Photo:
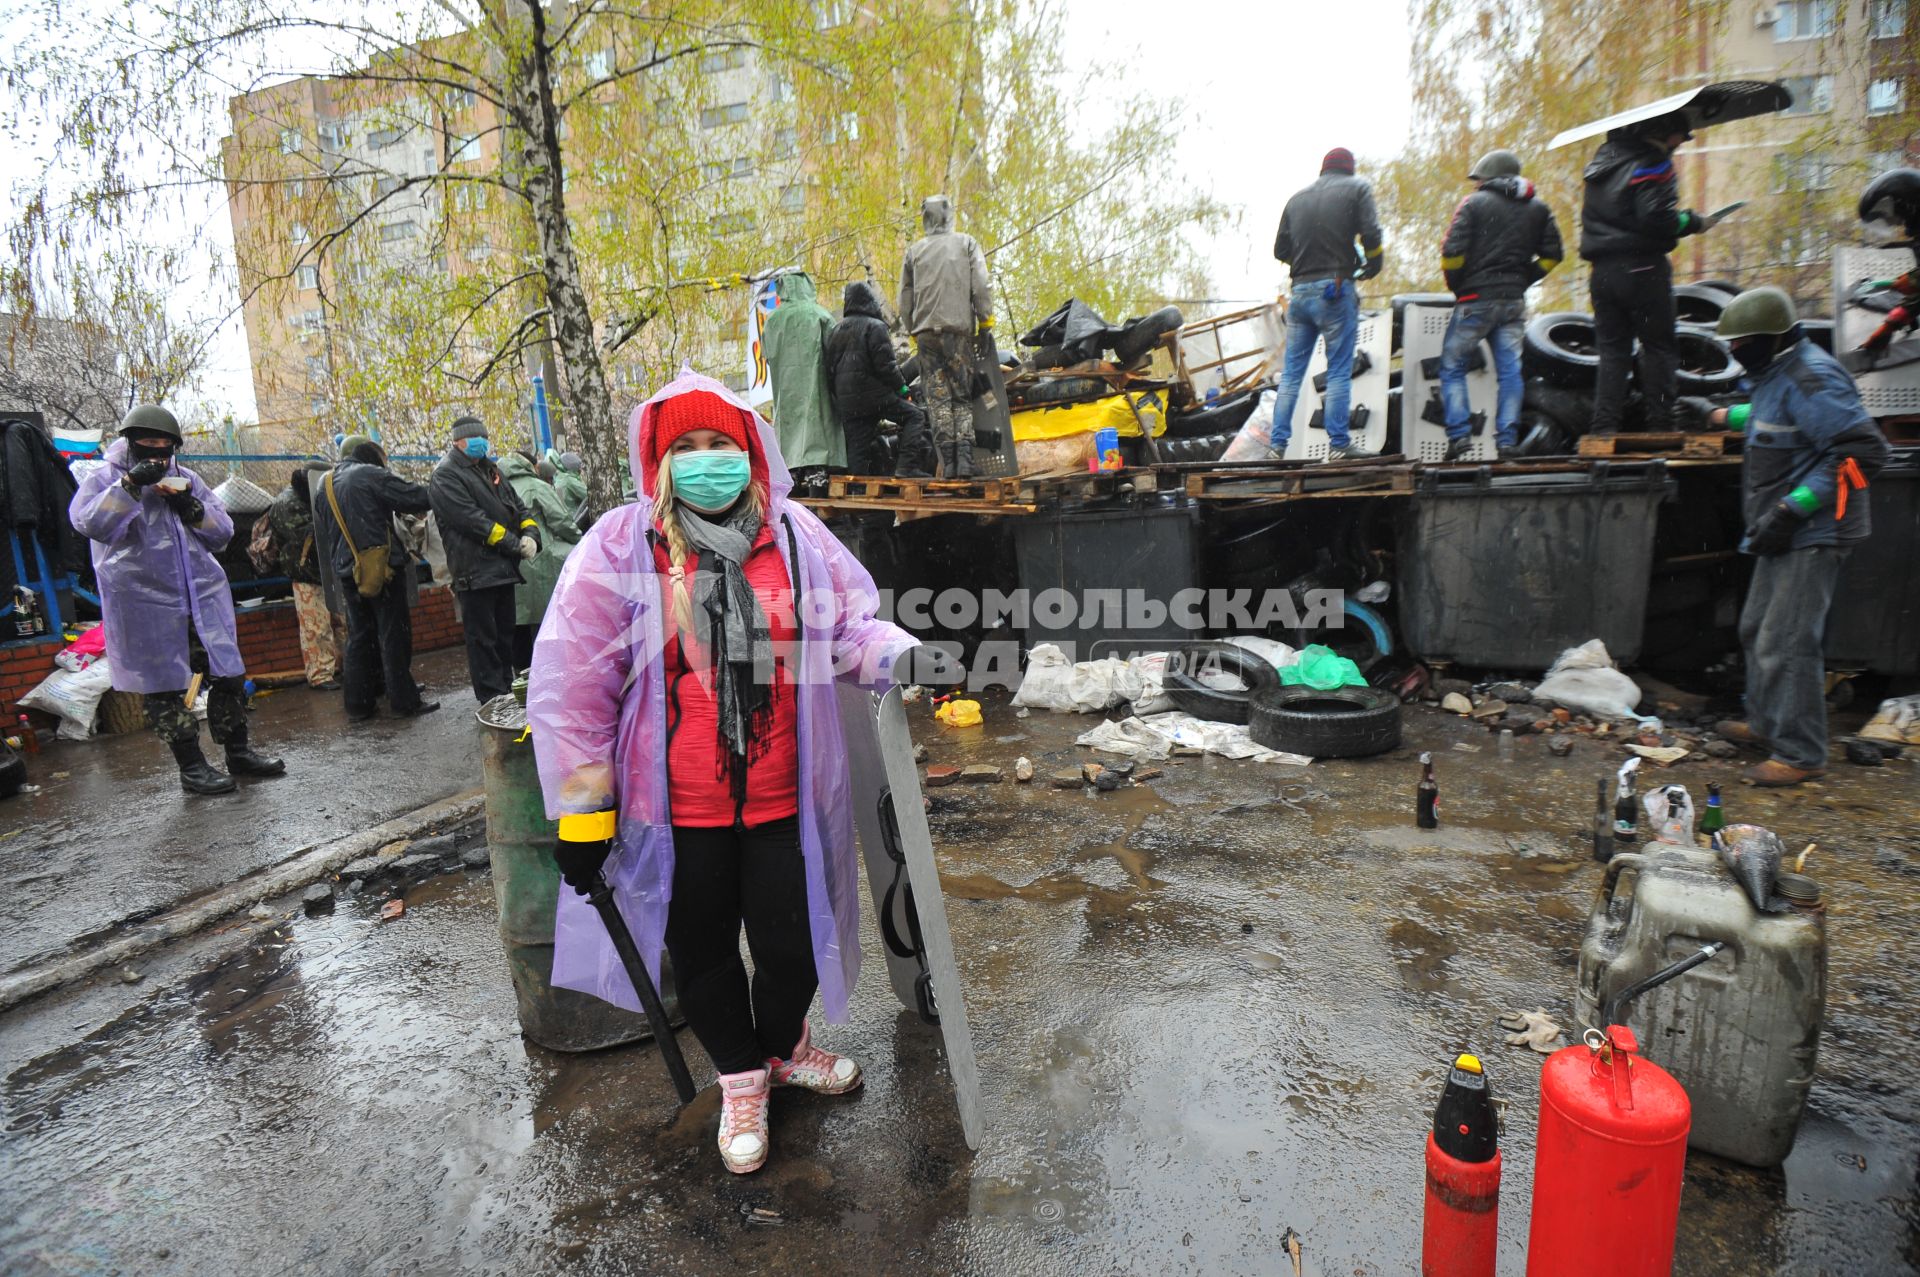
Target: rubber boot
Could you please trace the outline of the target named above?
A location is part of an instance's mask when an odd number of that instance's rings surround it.
[[[230,739],[225,745],[225,759],[229,773],[235,776],[271,777],[284,774],[286,769],[283,760],[262,756],[252,750],[244,734],[235,739]]]
[[[962,440],[952,445],[955,462],[953,477],[960,479],[971,479],[973,475],[973,443],[969,440]]]
[[[186,792],[207,795],[227,793],[238,788],[232,777],[215,769],[206,759],[197,738],[188,741],[171,744],[170,748],[179,767],[182,786]]]
[[[953,444],[943,442],[936,446],[939,477],[950,480],[956,478],[956,469],[955,448]]]

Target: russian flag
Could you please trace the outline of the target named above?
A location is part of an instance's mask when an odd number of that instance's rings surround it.
[[[102,431],[98,428],[89,429],[60,426],[56,426],[51,429],[52,440],[57,451],[69,460],[95,457],[100,453]]]

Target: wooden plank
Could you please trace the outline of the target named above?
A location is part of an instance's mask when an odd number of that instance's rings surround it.
[[[1606,457],[1636,455],[1663,455],[1674,454],[1690,457],[1720,457],[1738,449],[1743,436],[1726,432],[1711,433],[1654,433],[1583,436],[1578,441],[1578,455],[1585,457]]]
[[[926,515],[949,514],[967,514],[986,517],[1028,515],[1036,513],[1038,505],[1014,501],[990,502],[948,498],[935,500],[894,497],[851,497],[843,499],[796,497],[800,503],[818,512],[833,511],[899,511]]]

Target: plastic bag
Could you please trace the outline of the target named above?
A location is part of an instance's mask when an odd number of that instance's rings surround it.
[[[1257,635],[1239,635],[1226,637],[1223,641],[1248,651],[1262,658],[1277,671],[1296,662],[1299,658],[1299,651],[1287,643]]]
[[[102,658],[82,670],[57,669],[38,685],[17,700],[21,708],[40,710],[59,718],[57,733],[60,739],[85,740],[91,734],[99,703],[113,685],[108,661]]]
[[[1352,660],[1339,655],[1323,645],[1315,644],[1302,649],[1296,662],[1279,670],[1280,682],[1286,686],[1304,685],[1324,690],[1330,690],[1347,685],[1366,685],[1366,680]]]
[[[1276,392],[1270,388],[1261,395],[1253,412],[1230,442],[1219,460],[1226,462],[1276,460],[1282,455],[1272,448],[1270,440]]]
[[[1667,785],[1654,788],[1643,797],[1643,804],[1653,840],[1690,847],[1694,845],[1694,807],[1690,795],[1683,785]]]
[[[982,716],[979,702],[968,699],[958,699],[946,702],[937,709],[934,716],[936,720],[950,727],[960,728],[978,726],[982,723]]]
[[[1920,694],[1883,700],[1874,716],[1857,734],[1863,738],[1902,744],[1920,745]]]
[[[1580,646],[1563,651],[1542,681],[1534,689],[1533,698],[1607,718],[1641,719],[1634,709],[1644,694],[1635,682],[1615,667],[1602,641],[1596,638]]]

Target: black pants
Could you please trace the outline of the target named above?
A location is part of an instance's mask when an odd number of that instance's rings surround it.
[[[1639,384],[1645,404],[1645,430],[1659,432],[1673,429],[1677,351],[1671,265],[1666,255],[1607,258],[1593,263],[1590,287],[1599,360],[1591,430],[1597,434],[1616,433],[1622,423],[1635,339],[1641,343]]]
[[[787,1058],[796,1046],[817,985],[809,917],[804,863],[797,818],[790,817],[753,828],[674,828],[675,870],[665,939],[682,1008],[695,1035],[722,1074],[762,1068],[770,1057]],[[739,936],[743,921],[754,966],[751,986],[739,951]]]
[[[344,667],[344,706],[349,716],[362,717],[373,713],[383,683],[391,711],[410,714],[422,704],[421,692],[410,672],[412,649],[411,613],[406,601],[404,583],[395,578],[375,598],[365,598],[345,580],[347,639]]]
[[[510,692],[514,674],[513,651],[516,614],[513,583],[458,592],[470,680],[479,701],[483,703]]]
[[[844,421],[849,473],[856,475],[879,475],[885,473],[881,426],[884,421],[899,426],[896,470],[932,472],[934,459],[926,415],[906,398],[897,396],[894,400],[871,411],[848,414]]]

